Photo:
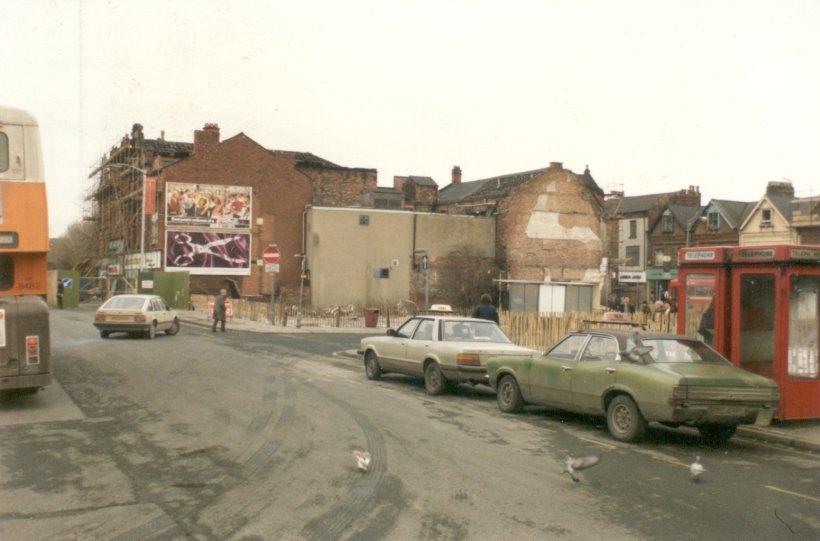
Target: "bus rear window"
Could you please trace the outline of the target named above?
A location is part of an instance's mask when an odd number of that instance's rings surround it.
[[[9,166],[9,151],[8,136],[4,133],[0,131],[0,173],[7,171]]]
[[[5,291],[11,289],[14,284],[14,259],[9,255],[0,255],[0,291]]]

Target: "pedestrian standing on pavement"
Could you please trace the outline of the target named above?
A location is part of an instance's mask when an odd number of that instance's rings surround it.
[[[472,316],[474,318],[483,319],[499,323],[499,318],[498,313],[495,307],[492,303],[492,297],[486,293],[481,296],[480,303],[474,310]]]
[[[225,333],[226,321],[226,305],[227,291],[223,287],[220,291],[214,303],[212,332],[217,332],[217,323],[221,323],[221,331]]]

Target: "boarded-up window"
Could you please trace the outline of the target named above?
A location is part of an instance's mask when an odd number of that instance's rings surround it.
[[[515,284],[509,284],[509,307],[510,311],[527,312],[533,312],[538,311],[539,289],[539,284]]]
[[[565,311],[590,311],[592,308],[592,286],[582,285],[566,285],[565,304]]]
[[[4,172],[8,170],[9,164],[9,149],[8,138],[6,134],[0,131],[0,172]]]

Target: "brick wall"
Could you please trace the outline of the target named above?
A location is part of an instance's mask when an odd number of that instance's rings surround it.
[[[580,183],[578,175],[559,166],[553,166],[529,181],[517,185],[509,195],[498,203],[497,244],[497,253],[508,269],[508,277],[512,279],[542,280],[546,279],[598,281],[598,270],[603,251],[599,205],[595,196]]]
[[[361,196],[366,189],[375,189],[377,184],[377,173],[375,169],[332,167],[323,167],[311,165],[299,165],[298,170],[310,181],[313,191],[312,204],[319,206],[359,206],[361,202]]]
[[[207,184],[251,186],[253,190],[251,260],[251,276],[229,277],[236,280],[243,295],[268,294],[273,284],[263,268],[255,265],[267,244],[276,243],[281,251],[281,271],[278,276],[278,286],[292,287],[298,284],[300,271],[298,259],[293,255],[302,251],[302,211],[312,200],[311,182],[295,166],[295,154],[270,152],[245,135],[241,133],[219,143],[199,147],[193,156],[169,166],[161,172],[157,189],[164,195],[166,182],[191,182]],[[191,276],[191,293],[214,293],[224,286],[225,276]],[[165,233],[164,204],[159,206],[159,237],[164,243]],[[263,224],[256,223],[260,217]]]

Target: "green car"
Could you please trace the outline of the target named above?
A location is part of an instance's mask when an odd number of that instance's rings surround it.
[[[774,381],[738,368],[700,340],[678,335],[616,330],[591,330],[571,333],[543,354],[492,356],[486,363],[490,384],[496,390],[499,409],[509,413],[519,412],[525,404],[535,404],[581,413],[606,416],[609,431],[615,439],[629,442],[641,440],[649,422],[659,422],[669,426],[691,425],[698,428],[703,438],[713,444],[725,442],[734,434],[739,424],[769,425],[778,404],[780,391]]]

